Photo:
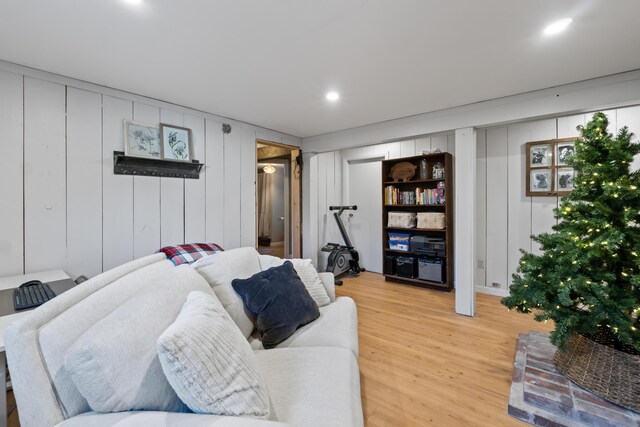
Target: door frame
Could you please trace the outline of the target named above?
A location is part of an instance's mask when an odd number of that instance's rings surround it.
[[[301,191],[302,187],[301,183],[302,177],[301,168],[303,166],[296,163],[296,159],[302,156],[302,152],[300,147],[290,145],[263,139],[257,137],[255,141],[256,159],[256,168],[259,161],[258,156],[258,144],[284,148],[290,151],[289,166],[289,175],[288,179],[289,185],[289,211],[290,211],[288,228],[285,225],[285,241],[287,235],[290,235],[291,244],[290,251],[292,258],[301,258],[302,240],[301,226],[302,216]],[[256,246],[258,241],[258,199],[257,178],[255,184],[255,217],[256,225],[255,229],[256,237]],[[288,216],[285,210],[285,218]],[[285,257],[289,255],[285,253]]]

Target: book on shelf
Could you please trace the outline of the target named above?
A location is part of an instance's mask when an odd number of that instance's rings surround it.
[[[436,186],[436,188],[422,188],[418,187],[414,190],[402,190],[395,186],[389,185],[385,187],[385,205],[438,205],[445,204],[445,181],[439,181]]]

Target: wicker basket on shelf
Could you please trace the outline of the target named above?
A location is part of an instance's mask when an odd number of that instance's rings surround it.
[[[613,335],[604,330],[596,334],[587,336],[575,334],[568,340],[566,351],[557,350],[554,357],[555,366],[562,374],[581,387],[614,403],[640,413],[640,354],[629,346],[621,346],[621,350],[615,349]]]

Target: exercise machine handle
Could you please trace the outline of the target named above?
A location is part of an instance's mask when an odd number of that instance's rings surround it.
[[[352,205],[350,206],[330,206],[329,209],[330,211],[337,210],[357,210],[357,205]]]

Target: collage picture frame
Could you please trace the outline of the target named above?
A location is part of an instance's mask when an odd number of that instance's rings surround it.
[[[531,197],[540,196],[556,196],[568,194],[574,189],[575,170],[567,164],[568,160],[575,152],[575,142],[578,137],[540,141],[526,142],[526,195]]]

